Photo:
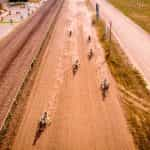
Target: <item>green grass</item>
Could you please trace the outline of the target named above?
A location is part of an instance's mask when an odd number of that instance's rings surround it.
[[[144,29],[150,33],[150,0],[109,0],[109,2],[110,2],[116,7],[122,11],[122,12],[133,20]]]

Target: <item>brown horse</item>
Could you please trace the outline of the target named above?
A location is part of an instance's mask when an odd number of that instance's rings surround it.
[[[93,50],[91,48],[88,54],[88,58],[90,61],[93,56]]]
[[[72,35],[72,31],[70,29],[69,34],[70,38]]]
[[[74,64],[72,66],[73,75],[75,75],[79,67],[79,60],[76,60]]]
[[[101,87],[103,99],[106,97],[106,93],[108,92],[109,88],[109,84],[105,78],[104,80],[101,84]]]
[[[46,127],[47,127],[47,119],[48,115],[47,117],[47,112],[44,112],[44,113],[41,118],[39,122],[38,123],[36,132],[35,137],[33,143],[33,145],[35,145],[37,141]]]

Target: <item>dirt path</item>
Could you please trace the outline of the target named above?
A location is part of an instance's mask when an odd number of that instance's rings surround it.
[[[117,96],[118,96],[114,82],[108,70],[106,64],[100,67],[104,67],[103,72],[103,76],[100,73],[99,66],[104,59],[102,50],[98,45],[96,37],[89,23],[90,23],[88,16],[86,14],[88,13],[82,0],[67,0],[62,10],[62,14],[57,24],[52,38],[49,44],[38,73],[35,84],[32,90],[26,112],[25,112],[23,120],[13,146],[13,150],[58,150],[101,150],[133,150],[134,148],[133,142],[126,125],[126,123],[119,104]],[[48,126],[41,136],[34,147],[32,145],[38,120],[43,111],[48,111],[52,120],[51,126]],[[111,84],[110,92],[111,91],[105,101],[103,101],[99,87],[100,81],[106,73],[109,79]],[[75,76],[72,75],[72,62],[75,58],[79,58],[80,62],[80,68]],[[88,61],[87,54],[89,47],[95,47],[95,57],[90,61]],[[93,32],[91,45],[87,43],[87,33],[91,33]],[[73,34],[71,38],[67,37],[67,32],[70,27],[73,31]]]

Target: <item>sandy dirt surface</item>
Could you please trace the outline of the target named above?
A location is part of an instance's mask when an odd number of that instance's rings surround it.
[[[11,34],[0,42],[0,50],[1,48],[0,55],[0,109],[0,127],[1,127],[9,109],[21,86],[26,76],[26,75],[30,68],[33,60],[40,50],[41,46],[46,35],[50,27],[53,23],[55,19],[57,12],[61,5],[61,1],[50,1],[45,5],[35,14],[33,18],[30,18],[26,23],[22,24]]]
[[[115,83],[108,70],[104,59],[103,52],[97,41],[95,30],[91,27],[90,18],[87,10],[83,1],[79,0],[66,0],[58,21],[55,27],[55,29],[44,56],[42,62],[29,98],[27,108],[13,146],[13,150],[85,150],[131,150],[135,149],[132,138],[130,134],[118,100],[118,94]],[[41,115],[45,111],[47,111],[51,119],[52,123],[45,130],[37,141],[36,145],[32,145],[34,138],[38,121]],[[107,78],[110,82],[111,86],[108,95],[104,101],[102,98],[100,88],[100,82],[103,78]],[[72,64],[75,58],[78,58],[80,62],[80,67],[75,77],[72,73]],[[87,58],[89,48],[93,48],[94,52],[94,56],[90,62]],[[90,33],[92,37],[92,42],[87,44],[87,37]],[[68,37],[68,29],[73,31],[72,37]]]
[[[115,8],[105,0],[90,0],[95,8],[95,2],[99,3],[100,9],[100,15],[105,21],[109,23],[111,20],[112,24],[112,27],[114,34],[119,42],[121,46],[131,61],[136,67],[143,75],[145,79],[149,84],[150,82],[150,60],[149,62],[150,54],[150,50],[149,52],[150,46],[150,38],[149,34],[142,29],[142,28],[137,25],[131,20],[119,11],[119,10]]]

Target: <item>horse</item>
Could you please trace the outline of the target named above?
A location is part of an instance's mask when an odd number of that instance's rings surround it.
[[[72,66],[73,75],[75,75],[79,67],[79,61],[77,59],[74,64]]]
[[[90,61],[93,55],[93,52],[91,48],[88,54],[88,58]]]
[[[36,132],[35,137],[33,143],[33,145],[35,145],[38,139],[41,135],[43,131],[44,131],[47,126],[47,123],[48,119],[47,121],[48,116],[47,112],[44,112],[44,113],[38,123]]]
[[[109,89],[109,84],[107,80],[105,78],[104,80],[101,84],[101,87],[103,99],[106,97],[106,94]]]
[[[88,42],[92,41],[91,40],[91,36],[89,34],[88,38]]]
[[[70,38],[72,35],[72,31],[70,29],[69,34]]]

